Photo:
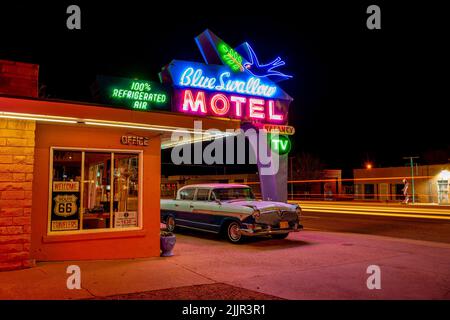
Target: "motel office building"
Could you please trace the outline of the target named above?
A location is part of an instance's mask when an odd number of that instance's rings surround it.
[[[146,112],[74,102],[37,99],[38,65],[0,60],[0,271],[9,270],[33,266],[36,261],[137,258],[160,256],[160,198],[161,148],[164,143],[171,141],[171,133],[178,128],[184,128],[189,132],[194,126],[195,117],[179,113],[163,112]],[[203,117],[203,129],[215,128],[222,131],[239,128],[241,121]]]

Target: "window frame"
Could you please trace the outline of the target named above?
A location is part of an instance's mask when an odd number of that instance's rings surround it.
[[[209,188],[197,188],[196,191],[194,201],[198,201],[207,202],[211,201],[210,197],[211,195],[211,189]],[[205,200],[198,200],[198,193],[200,190],[204,191],[202,190],[208,191],[207,199]]]
[[[197,189],[198,188],[192,187],[187,187],[183,190],[180,190],[180,199],[178,200],[183,201],[194,201],[196,197]],[[193,192],[192,199],[182,199],[181,192],[186,191],[188,190],[193,190]]]
[[[50,156],[49,167],[48,205],[47,208],[47,236],[59,235],[89,234],[96,233],[134,231],[143,230],[143,149],[117,149],[95,148],[67,147],[51,146],[49,152]],[[85,152],[103,152],[111,154],[111,164],[114,163],[114,153],[125,153],[138,155],[138,181],[139,185],[138,196],[138,227],[114,228],[112,224],[112,218],[110,221],[110,225],[108,228],[94,229],[83,229],[83,213],[84,207],[83,203],[84,197],[84,183],[85,179],[84,175],[85,165]],[[51,231],[51,224],[52,201],[53,181],[53,165],[54,151],[69,151],[82,152],[81,167],[80,196],[80,230],[56,231]],[[114,194],[114,187],[113,183],[114,167],[112,164],[111,176],[111,194]],[[112,215],[113,206],[111,204],[110,209],[110,215]]]
[[[217,198],[216,191],[217,190],[237,189],[248,189],[250,191],[250,195],[254,198],[251,200],[256,200],[255,193],[254,195],[253,190],[249,187],[245,187],[231,188],[227,188],[220,187],[218,188],[211,189],[210,199],[211,198],[212,200],[212,196],[214,196],[214,200],[217,200],[222,201],[222,200]],[[226,201],[225,199],[224,201]]]

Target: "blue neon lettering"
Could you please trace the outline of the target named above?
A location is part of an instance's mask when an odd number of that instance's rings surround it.
[[[183,86],[187,86],[189,85],[191,81],[191,77],[194,71],[193,68],[187,68],[183,73],[181,76],[180,81],[180,85]]]
[[[226,91],[225,86],[225,82],[224,77],[228,77],[227,78],[230,76],[230,72],[222,72],[219,77],[219,81],[220,85],[218,86],[216,86],[215,90],[222,91]]]
[[[179,85],[183,86],[213,90],[231,92],[269,97],[273,96],[277,90],[277,86],[270,86],[261,82],[260,78],[251,77],[246,80],[235,80],[229,79],[231,75],[230,72],[223,72],[217,77],[208,77],[203,74],[203,70],[199,68],[195,70],[190,66],[183,71],[180,78]]]

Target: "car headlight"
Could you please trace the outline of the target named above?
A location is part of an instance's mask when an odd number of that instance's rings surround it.
[[[252,214],[252,217],[255,218],[259,218],[260,216],[260,211],[257,209],[255,209]]]

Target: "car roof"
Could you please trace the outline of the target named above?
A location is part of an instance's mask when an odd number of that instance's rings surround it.
[[[206,184],[193,184],[184,186],[181,188],[179,189],[181,190],[185,188],[207,188],[211,189],[222,188],[246,188],[250,187],[248,185],[240,184],[236,184],[218,183],[210,183]]]

